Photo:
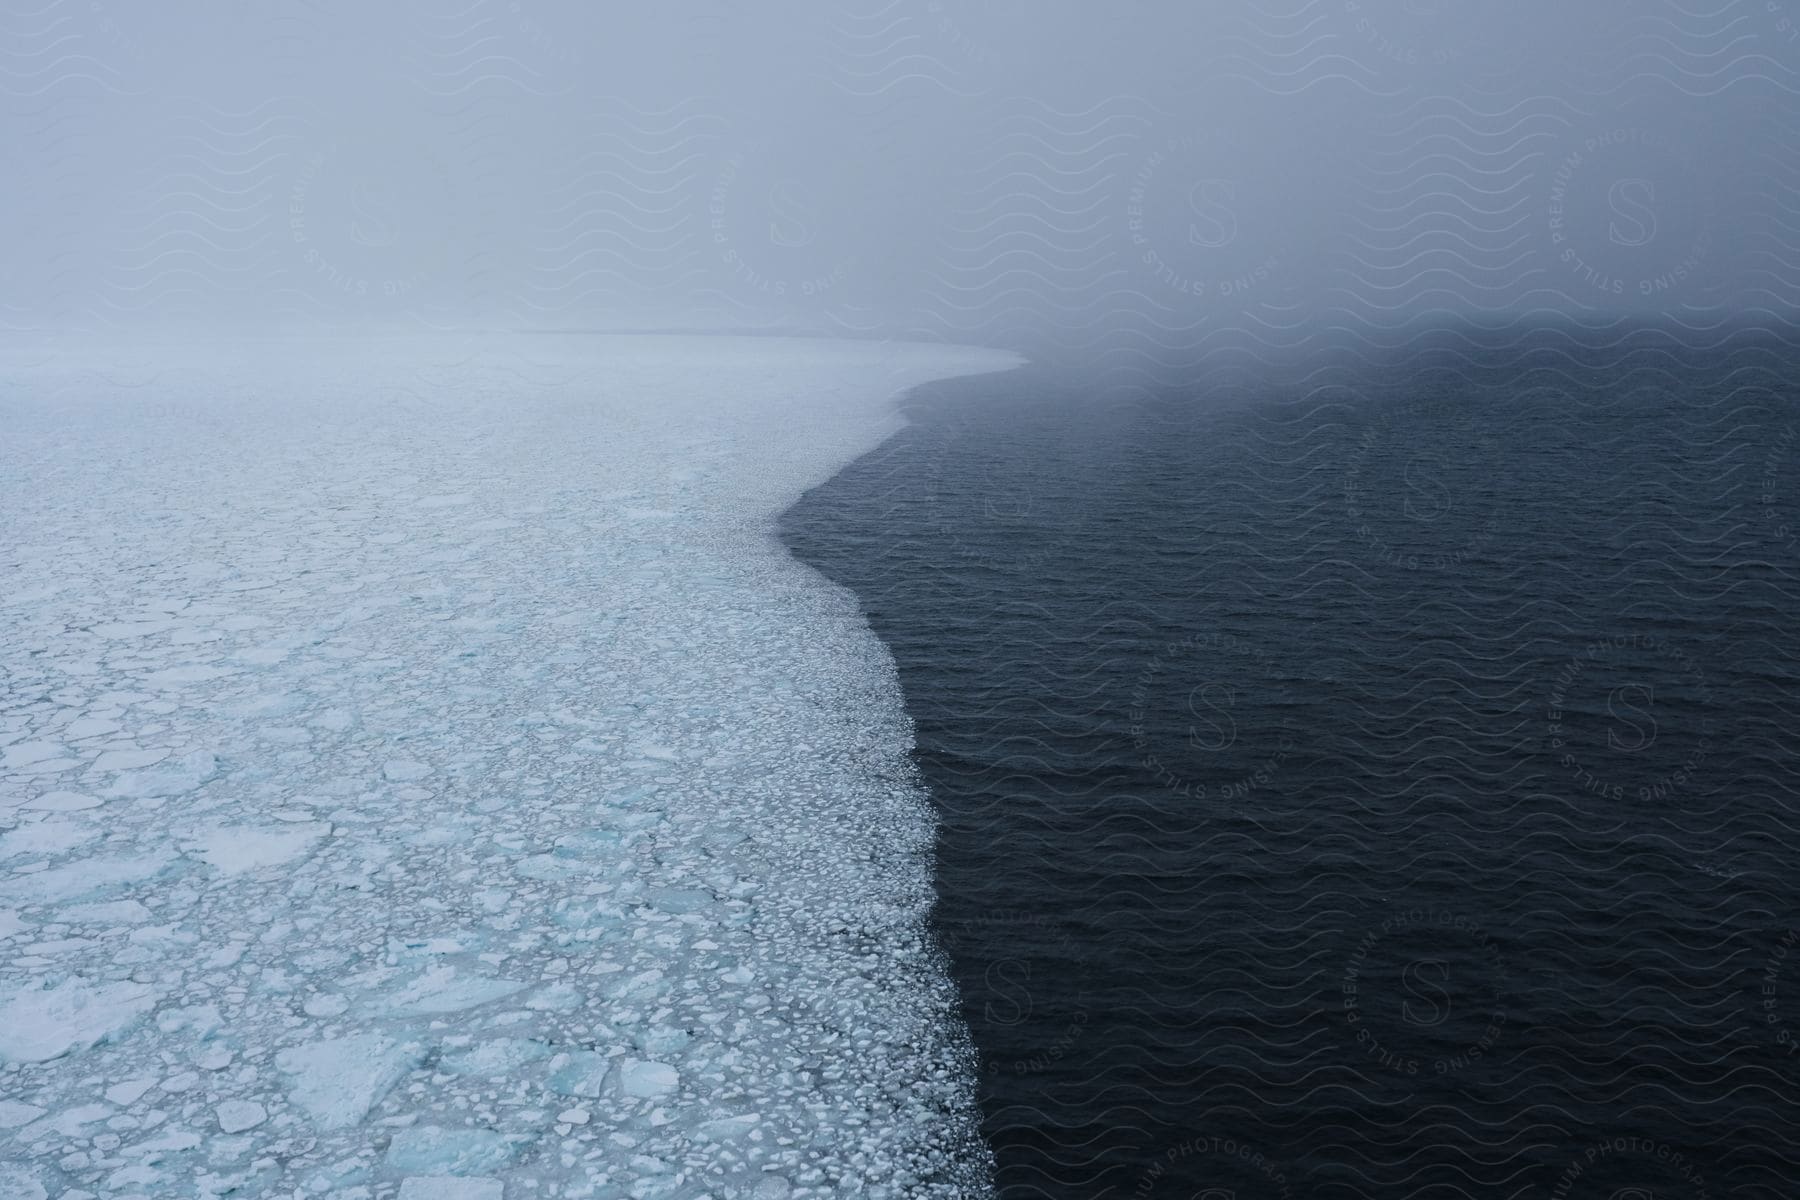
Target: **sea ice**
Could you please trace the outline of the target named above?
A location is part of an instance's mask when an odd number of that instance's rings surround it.
[[[292,1077],[289,1096],[322,1129],[336,1129],[358,1123],[375,1103],[424,1056],[424,1048],[417,1044],[401,1044],[377,1034],[360,1034],[285,1050],[276,1056],[276,1068]]]
[[[315,823],[275,829],[240,826],[225,826],[205,833],[183,845],[183,849],[227,876],[287,863],[304,856],[323,838],[331,832],[330,824]]]
[[[139,924],[149,920],[151,916],[150,910],[137,900],[123,900],[119,901],[67,906],[58,911],[59,920],[77,924]]]
[[[676,1090],[680,1082],[678,1070],[668,1064],[627,1058],[618,1067],[618,1088],[623,1095],[641,1098],[651,1098],[665,1095]]]
[[[80,811],[98,807],[103,803],[100,799],[86,794],[63,790],[59,790],[46,793],[25,803],[23,807],[29,810],[52,812],[69,812]]]
[[[150,986],[134,983],[90,984],[73,978],[51,986],[25,986],[0,999],[0,1062],[44,1062],[75,1050],[88,1048],[114,1035],[153,1009],[158,996]]]
[[[978,1137],[970,1051],[947,974],[928,933],[932,809],[908,773],[909,729],[891,661],[848,594],[791,559],[773,533],[780,511],[900,426],[893,398],[924,380],[1011,366],[1012,357],[957,347],[762,338],[470,337],[206,346],[0,349],[0,512],[6,513],[8,574],[28,582],[0,598],[0,1092],[0,1195],[287,1196],[470,1200],[872,1195],[937,1200],[983,1195],[990,1168]]]
[[[45,1110],[35,1106],[12,1101],[0,1100],[0,1129],[12,1129],[26,1124],[42,1115]]]
[[[122,1082],[109,1087],[104,1094],[108,1101],[121,1106],[130,1106],[155,1085],[156,1081],[149,1078],[139,1078]]]
[[[26,854],[58,854],[90,841],[99,836],[101,831],[97,827],[61,821],[44,821],[39,823],[20,827],[0,836],[0,859]]]
[[[530,985],[522,982],[465,975],[460,975],[454,966],[431,968],[376,1005],[381,1011],[396,1015],[414,1015],[454,1013],[481,1006],[513,994]]]
[[[8,1200],[46,1200],[49,1194],[37,1169],[28,1163],[10,1162],[0,1162],[0,1196]],[[493,1193],[493,1200],[499,1200],[499,1193]]]
[[[549,1086],[560,1095],[593,1098],[601,1097],[611,1068],[611,1060],[605,1055],[590,1051],[577,1051],[566,1055],[566,1060],[555,1068],[549,1077]]]
[[[501,1179],[483,1178],[459,1178],[447,1176],[415,1176],[403,1180],[397,1200],[504,1200],[504,1183]]]
[[[0,756],[0,769],[11,770],[40,763],[49,760],[66,757],[66,750],[61,744],[47,741],[18,743],[7,748]]]
[[[80,898],[121,886],[139,883],[155,878],[168,864],[170,858],[165,852],[145,855],[90,859],[0,881],[0,901],[24,904],[51,904]]]
[[[441,1061],[443,1068],[462,1075],[493,1077],[508,1075],[531,1063],[547,1058],[552,1054],[551,1048],[544,1043],[520,1038],[498,1038],[476,1044],[465,1051],[446,1054]]]
[[[484,1175],[503,1169],[518,1148],[515,1140],[492,1130],[433,1126],[416,1126],[396,1132],[389,1146],[385,1162],[390,1169],[405,1174],[423,1174],[455,1176]]]
[[[107,797],[139,799],[176,796],[196,790],[218,774],[219,766],[216,756],[208,751],[193,751],[179,758],[139,771],[122,774],[106,791]]]
[[[148,750],[130,749],[109,750],[102,753],[92,766],[93,770],[106,772],[129,770],[151,766],[164,760],[170,752],[166,747]]]
[[[220,1129],[227,1134],[239,1133],[256,1127],[267,1119],[267,1111],[261,1104],[251,1101],[234,1100],[221,1103],[215,1110]]]

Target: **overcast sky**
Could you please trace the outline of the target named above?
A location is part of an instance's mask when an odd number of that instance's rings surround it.
[[[1691,13],[1664,0],[831,0],[758,5],[701,0],[625,5],[553,0],[158,0],[14,0],[6,4],[0,78],[7,104],[0,317],[11,329],[211,326],[800,328],[1022,343],[1035,339],[1193,341],[1221,328],[1383,322],[1427,312],[1653,312],[1701,321],[1718,312],[1788,308],[1799,298],[1800,0],[1714,0]]]

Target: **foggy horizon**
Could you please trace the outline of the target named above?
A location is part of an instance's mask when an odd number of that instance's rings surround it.
[[[1782,322],[1800,307],[1800,268],[1786,249],[1800,233],[1786,118],[1800,92],[1800,36],[1780,3],[1747,0],[1702,14],[1668,4],[1508,5],[1396,0],[1123,7],[902,0],[791,4],[776,19],[710,1],[616,14],[549,0],[451,0],[378,9],[316,1],[238,6],[225,15],[188,2],[144,12],[98,2],[9,7],[6,20],[9,188],[0,317],[8,334],[436,329],[736,329],[1110,350],[1156,357],[1224,335],[1291,344],[1313,329],[1378,330],[1423,321],[1652,317],[1698,326],[1747,313]]]

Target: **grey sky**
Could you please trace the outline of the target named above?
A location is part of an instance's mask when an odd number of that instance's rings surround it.
[[[1800,5],[1740,0],[1708,12],[1627,0],[1223,0],[1219,3],[905,0],[618,6],[555,0],[248,0],[240,5],[16,0],[4,12],[7,163],[0,317],[11,330],[254,327],[746,327],[1152,347],[1320,319],[1353,326],[1433,312],[1657,312],[1700,321],[1720,312],[1791,307],[1800,288],[1793,118],[1800,89]]]

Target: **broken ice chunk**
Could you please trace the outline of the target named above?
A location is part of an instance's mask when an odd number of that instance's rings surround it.
[[[500,1038],[476,1044],[460,1054],[448,1055],[441,1060],[442,1069],[461,1075],[494,1077],[504,1075],[550,1055],[550,1048],[543,1043],[526,1039]]]
[[[145,1077],[122,1082],[108,1088],[104,1094],[107,1100],[122,1107],[128,1107],[135,1102],[155,1084],[153,1079]]]
[[[99,799],[85,794],[64,790],[48,792],[40,797],[25,803],[24,807],[30,810],[52,812],[69,812],[80,811],[97,807],[103,802]]]
[[[389,998],[376,1003],[380,1012],[393,1015],[417,1015],[453,1013],[476,1007],[510,995],[528,986],[523,982],[474,976],[458,977],[455,966],[442,966],[429,969]]]
[[[98,771],[124,771],[152,766],[164,760],[170,752],[167,748],[147,749],[117,749],[104,751],[94,762],[92,769]]]
[[[157,995],[149,986],[127,982],[91,985],[74,978],[51,987],[30,986],[14,992],[0,1004],[0,1062],[45,1062],[75,1050],[86,1049],[112,1037],[155,1007]]]
[[[665,1095],[676,1090],[679,1085],[679,1073],[675,1067],[664,1063],[625,1058],[619,1066],[616,1087],[622,1095],[639,1098],[650,1098]]]
[[[516,1146],[512,1139],[492,1130],[469,1128],[453,1128],[427,1125],[402,1129],[394,1135],[387,1153],[387,1165],[396,1172],[463,1176],[500,1170],[512,1159]]]
[[[567,1060],[554,1071],[548,1081],[551,1089],[562,1095],[596,1099],[601,1096],[611,1060],[602,1054],[590,1051],[578,1051],[567,1054]]]
[[[140,882],[156,876],[169,861],[165,855],[158,853],[153,855],[84,860],[33,874],[18,876],[0,884],[0,902],[15,902],[31,904],[53,903],[77,899],[115,885]]]
[[[7,748],[0,756],[0,768],[10,769],[32,765],[61,757],[66,754],[64,747],[58,743],[43,741],[16,744]]]
[[[332,827],[325,823],[311,823],[280,829],[262,829],[245,826],[222,826],[184,844],[184,851],[204,861],[225,875],[237,875],[264,867],[283,864],[305,856],[318,841],[330,833]]]
[[[59,910],[59,920],[72,923],[111,924],[140,924],[149,920],[151,916],[150,910],[137,900],[118,901],[76,905]]]
[[[263,1123],[267,1117],[266,1109],[260,1104],[251,1101],[234,1100],[223,1102],[217,1106],[215,1113],[221,1130],[228,1134],[238,1133],[255,1127]]]
[[[0,1100],[0,1129],[10,1129],[24,1125],[42,1115],[46,1110],[40,1107],[9,1100]]]
[[[503,1200],[503,1181],[492,1178],[460,1178],[449,1176],[414,1176],[403,1180],[397,1200]]]
[[[286,1049],[276,1056],[277,1069],[294,1077],[289,1096],[321,1129],[339,1129],[358,1123],[384,1094],[424,1057],[422,1048],[415,1044],[402,1045],[380,1035],[363,1034]]]
[[[194,751],[180,758],[148,769],[122,774],[105,793],[108,797],[134,799],[176,796],[197,789],[218,774],[219,766],[216,756],[206,751]]]
[[[42,1178],[34,1167],[24,1163],[0,1163],[0,1195],[12,1200],[46,1200],[48,1193],[42,1182]],[[496,1192],[492,1194],[492,1200],[499,1200],[500,1193]]]
[[[93,826],[60,821],[46,821],[15,829],[0,837],[0,859],[25,854],[59,854],[98,837],[101,831]]]

